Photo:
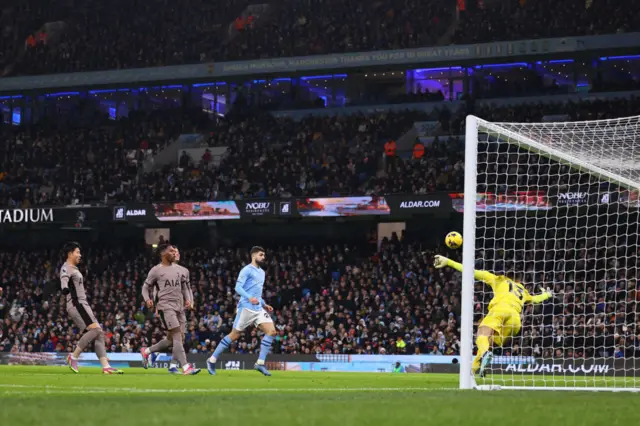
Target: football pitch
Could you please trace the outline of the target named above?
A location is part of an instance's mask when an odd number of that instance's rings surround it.
[[[214,378],[205,371],[196,376],[171,376],[164,370],[127,369],[123,376],[102,376],[98,368],[83,368],[81,374],[75,375],[64,367],[32,367],[0,366],[0,425],[13,426],[23,425],[122,426],[170,425],[175,426],[208,425],[397,425],[488,425],[495,426],[518,425],[626,425],[637,423],[638,419],[635,408],[640,401],[638,394],[601,392],[503,391],[457,391],[458,376],[454,375],[425,374],[313,373],[273,371],[273,377],[267,378],[254,371],[220,371]]]

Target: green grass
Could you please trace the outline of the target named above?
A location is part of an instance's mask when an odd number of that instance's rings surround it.
[[[124,376],[101,376],[98,369],[83,368],[81,374],[75,375],[63,367],[30,367],[0,366],[0,426],[37,425],[100,426],[157,425],[186,426],[279,425],[377,425],[470,425],[479,426],[536,425],[591,425],[606,426],[636,424],[638,418],[634,408],[640,401],[639,395],[626,393],[496,391],[492,392],[457,391],[457,375],[419,374],[318,373],[274,372],[274,377],[266,378],[254,371],[221,371],[215,378],[204,372],[197,376],[170,376],[163,370],[127,369]]]

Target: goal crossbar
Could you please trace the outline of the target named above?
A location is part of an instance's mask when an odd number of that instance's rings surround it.
[[[625,177],[584,161],[559,150],[534,140],[524,135],[519,134],[496,123],[492,123],[474,116],[470,116],[476,120],[478,130],[484,129],[490,135],[498,138],[503,137],[517,141],[519,145],[533,152],[564,164],[580,171],[585,171],[595,177],[602,178],[617,184],[627,189],[635,190],[640,188],[640,182],[634,181]]]

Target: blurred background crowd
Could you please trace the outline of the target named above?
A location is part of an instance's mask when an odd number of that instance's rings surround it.
[[[309,115],[298,121],[287,118],[276,118],[264,112],[239,117],[208,119],[205,113],[196,109],[173,109],[137,113],[116,122],[107,121],[101,126],[85,126],[73,129],[52,127],[18,128],[3,126],[4,143],[0,147],[0,201],[6,206],[62,205],[92,202],[210,200],[304,196],[380,195],[402,193],[425,193],[437,191],[461,191],[463,186],[463,141],[465,109],[453,112],[443,108],[431,113],[413,110],[405,110],[366,114],[358,113],[342,116]],[[546,116],[558,114],[577,121],[627,116],[640,113],[640,98],[633,96],[602,100],[562,103],[529,102],[506,106],[489,105],[477,107],[476,114],[491,121],[540,122]],[[227,147],[223,157],[214,160],[211,149],[195,157],[184,151],[170,164],[149,169],[145,159],[177,139],[180,133],[203,132],[200,148]],[[384,144],[409,130],[415,122],[434,120],[440,130],[434,138],[426,143],[416,140],[401,151],[397,149],[387,155]]]
[[[630,0],[569,0],[558,4],[552,1],[440,0],[425,3],[413,0],[379,0],[374,2],[310,0],[286,0],[261,3],[237,0],[222,0],[212,3],[200,0],[185,0],[178,5],[167,0],[139,1],[116,0],[109,3],[88,5],[80,0],[67,0],[61,4],[50,5],[34,0],[4,2],[0,23],[3,27],[0,56],[6,66],[5,75],[37,74],[162,66],[217,61],[410,48],[452,43],[467,44],[500,41],[630,32],[640,27],[638,3]]]

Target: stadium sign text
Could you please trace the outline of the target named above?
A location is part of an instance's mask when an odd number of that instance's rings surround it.
[[[117,221],[122,221],[128,219],[132,219],[147,218],[147,208],[128,208],[123,206],[119,206],[114,208],[113,219]]]
[[[131,216],[135,217],[142,216],[146,216],[146,210],[142,209],[136,209],[134,210],[128,210],[126,211],[126,215],[127,217]]]
[[[558,205],[575,205],[580,204],[587,201],[589,196],[589,192],[568,192],[564,193],[558,193]]]
[[[565,365],[559,364],[548,364],[530,364],[526,365],[520,364],[509,364],[504,368],[504,372],[519,373],[541,374],[548,373],[573,374],[577,374],[581,375],[586,374],[606,375],[609,371],[611,365],[603,364],[584,364],[575,366],[569,363]]]
[[[0,210],[0,223],[36,223],[53,222],[53,209],[49,208],[50,209],[22,209]]]
[[[425,208],[440,208],[440,200],[422,200],[418,201],[404,201],[400,203],[400,209],[411,209],[416,208],[420,209]]]
[[[254,202],[252,203],[247,203],[247,209],[256,210],[269,210],[272,203],[268,202]]]
[[[247,216],[257,216],[274,215],[274,203],[269,201],[264,201],[262,202],[248,202],[244,203],[243,213]]]

